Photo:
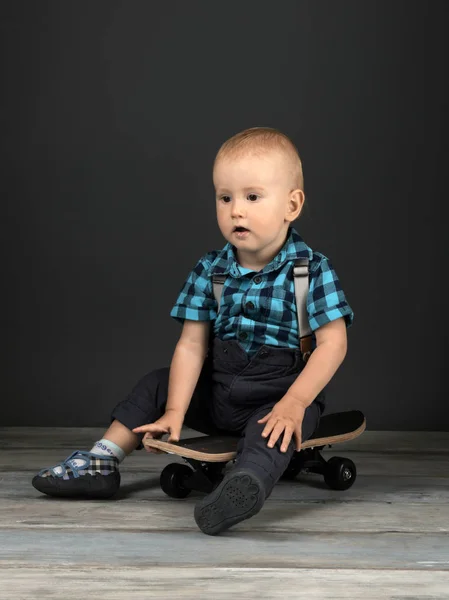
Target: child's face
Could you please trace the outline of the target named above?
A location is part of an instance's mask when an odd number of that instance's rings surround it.
[[[285,235],[290,222],[298,216],[304,200],[303,191],[292,189],[291,175],[285,159],[280,152],[268,152],[262,156],[250,155],[237,159],[221,159],[215,166],[213,177],[216,195],[217,218],[219,227],[225,239],[236,247],[240,258],[249,263],[269,262],[279,251],[285,241]],[[234,227],[243,227],[248,230],[240,234]]]

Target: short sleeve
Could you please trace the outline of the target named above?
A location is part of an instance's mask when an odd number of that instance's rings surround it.
[[[215,319],[217,315],[217,303],[214,297],[211,279],[208,274],[213,258],[213,253],[208,253],[199,260],[194,268],[190,273],[182,287],[175,304],[169,315],[182,324],[184,320],[203,321],[211,321]]]
[[[310,326],[313,331],[326,324],[339,318],[344,317],[347,328],[351,326],[354,318],[354,314],[346,299],[338,277],[329,259],[321,254],[321,259],[316,269],[310,275],[310,281],[307,305]]]

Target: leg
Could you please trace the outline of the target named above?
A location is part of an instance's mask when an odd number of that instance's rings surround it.
[[[118,439],[127,444],[130,450],[143,448],[141,441],[144,434],[133,434],[132,429],[138,426],[154,422],[163,415],[168,397],[169,368],[163,368],[152,372],[142,378],[124,400],[117,405],[112,413],[112,424],[104,436],[120,446]],[[209,365],[206,361],[204,365],[196,386],[184,420],[184,425],[203,433],[210,435],[221,432],[214,425],[210,417],[209,410],[211,394],[211,382]]]
[[[256,422],[263,417],[273,408],[273,403],[259,408],[251,414],[238,447],[236,461],[223,480],[217,488],[197,504],[194,515],[198,525],[203,532],[210,535],[214,535],[241,521],[249,518],[260,511],[265,501],[271,493],[274,486],[286,469],[295,451],[294,440],[289,445],[288,450],[284,453],[280,451],[281,439],[271,449],[267,445],[267,439],[261,437],[264,425]],[[302,440],[309,439],[318,426],[321,411],[315,402],[306,409],[302,427]]]
[[[57,465],[43,469],[33,478],[32,483],[37,490],[52,496],[102,498],[110,497],[118,491],[120,483],[119,462],[134,449],[143,447],[141,442],[143,435],[133,434],[132,429],[137,426],[153,422],[163,414],[167,400],[169,372],[168,367],[151,372],[142,378],[127,397],[114,408],[111,418],[112,423],[100,441],[89,451],[76,450],[66,459]],[[202,412],[210,397],[208,388],[211,382],[206,366],[198,381],[186,418],[186,424],[208,434],[213,426]]]
[[[141,438],[116,419],[115,419],[103,435],[103,439],[110,441],[120,447],[126,455],[130,454],[134,450],[140,445]]]
[[[248,421],[243,435],[238,446],[235,468],[244,469],[249,469],[258,474],[264,484],[265,499],[271,494],[273,488],[286,469],[295,451],[295,444],[293,438],[285,454],[280,450],[282,439],[282,435],[272,449],[267,446],[267,439],[261,435],[265,425],[257,422],[269,413],[274,404],[269,404],[258,409],[253,413]],[[321,413],[318,404],[314,402],[306,409],[302,425],[302,441],[309,439],[317,428],[319,423]]]

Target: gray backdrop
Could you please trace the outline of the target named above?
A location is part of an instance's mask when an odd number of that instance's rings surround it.
[[[222,141],[252,125],[279,127],[296,142],[303,159],[307,208],[297,227],[308,244],[331,257],[355,313],[347,358],[330,385],[329,410],[361,409],[366,413],[369,429],[416,430],[449,430],[449,412],[442,374],[447,362],[447,229],[444,214],[448,152],[448,11],[446,2],[330,1],[232,2],[168,1],[1,2],[2,90],[1,98],[3,291],[1,295],[2,332],[2,425],[96,426],[108,423],[110,410],[145,372],[169,364],[181,327],[168,315],[186,276],[201,254],[225,244],[216,224],[211,162]]]

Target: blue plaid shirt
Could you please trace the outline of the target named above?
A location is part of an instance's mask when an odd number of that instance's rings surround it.
[[[237,339],[248,355],[254,355],[262,345],[295,348],[299,348],[299,336],[293,270],[295,258],[309,258],[309,291],[307,301],[307,308],[310,325],[313,333],[320,326],[344,316],[347,328],[352,324],[354,315],[346,299],[335,270],[327,257],[307,246],[296,230],[290,226],[286,243],[275,258],[259,272],[244,268],[238,263],[232,244],[227,243],[222,250],[209,252],[200,259],[189,275],[170,314],[176,320],[182,323],[185,319],[199,321],[214,321],[213,334],[223,340]],[[213,292],[212,274],[227,275],[222,291],[219,314]],[[313,346],[317,345],[314,338]]]

